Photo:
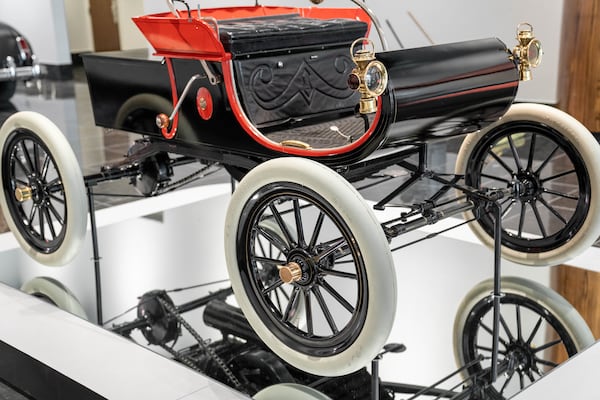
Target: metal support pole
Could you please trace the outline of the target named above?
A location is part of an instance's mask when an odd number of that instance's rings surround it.
[[[103,324],[102,305],[101,284],[100,263],[100,259],[98,247],[97,227],[96,224],[95,216],[94,195],[91,186],[87,186],[88,205],[90,218],[91,232],[93,251],[94,270],[95,284],[96,298],[97,322],[101,327]]]
[[[377,355],[372,361],[371,372],[371,389],[372,397],[371,395],[372,400],[379,400],[380,396],[379,391],[379,362],[381,358],[381,355]]]
[[[491,383],[495,382],[497,378],[498,368],[499,335],[500,323],[500,310],[501,288],[501,237],[502,233],[501,218],[501,206],[496,200],[491,204],[494,218],[494,285],[492,297],[493,299],[493,337],[492,350],[491,373]]]

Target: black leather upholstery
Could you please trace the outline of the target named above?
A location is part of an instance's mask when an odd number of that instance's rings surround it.
[[[358,95],[347,87],[347,78],[354,65],[349,52],[352,41],[366,34],[367,23],[349,19],[324,20],[302,17],[296,14],[219,21],[220,36],[226,50],[233,53],[238,92],[250,120],[257,126],[266,127],[313,118],[326,113],[346,113],[358,104]]]
[[[301,17],[297,14],[285,14],[287,15],[269,16],[218,21],[219,27],[220,39],[226,51],[232,53],[234,57],[251,54],[267,52],[275,50],[290,49],[326,45],[334,45],[348,43],[366,34],[367,24],[363,22],[349,19],[337,19],[325,20]]]

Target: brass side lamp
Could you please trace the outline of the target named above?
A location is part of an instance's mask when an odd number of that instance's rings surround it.
[[[518,44],[513,49],[513,55],[518,62],[519,68],[520,80],[525,81],[532,79],[531,69],[536,67],[541,63],[543,51],[542,46],[540,41],[533,36],[533,27],[527,23],[520,23],[517,28],[517,36]]]
[[[353,42],[350,52],[353,60],[356,66],[350,74],[348,78],[348,85],[352,90],[356,90],[361,94],[359,112],[363,114],[375,113],[377,107],[376,99],[387,89],[388,74],[384,64],[375,59],[375,53],[373,43],[369,38],[359,38]]]

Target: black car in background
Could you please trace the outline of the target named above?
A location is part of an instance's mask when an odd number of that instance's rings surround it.
[[[4,23],[0,22],[0,102],[6,102],[12,97],[16,89],[17,81],[22,80],[28,80],[40,76],[40,67],[29,43],[25,37],[12,27]]]

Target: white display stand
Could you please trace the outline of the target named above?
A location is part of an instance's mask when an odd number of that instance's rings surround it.
[[[0,333],[0,341],[5,343],[105,398],[109,399],[204,400],[247,399],[247,397],[218,382],[203,376],[184,366],[133,344],[128,340],[98,327],[82,319],[62,311],[33,297],[0,284],[0,312],[5,322]],[[18,361],[14,366],[19,367],[26,365]],[[2,359],[7,362],[5,354]],[[58,390],[58,386],[51,389]]]
[[[143,199],[97,212],[104,321],[135,306],[142,293],[156,289],[172,289],[228,279],[223,251],[223,226],[231,189],[229,183],[179,190],[159,197]],[[436,237],[394,252],[398,293],[398,300],[394,326],[388,341],[403,343],[408,347],[404,354],[386,355],[380,363],[380,377],[384,380],[427,386],[457,369],[453,353],[452,332],[456,310],[464,295],[476,284],[493,276],[493,252],[479,243],[466,225]],[[80,255],[66,267],[47,267],[34,262],[19,249],[11,233],[0,235],[1,280],[17,287],[36,276],[50,276],[64,283],[79,299],[91,320],[95,321],[95,302],[94,275],[91,244],[88,238]],[[550,267],[526,267],[503,260],[502,266],[503,276],[522,276],[548,286],[550,279]],[[177,305],[228,286],[227,282],[194,290],[170,294]],[[456,224],[459,220],[449,219],[399,237],[403,243]],[[185,318],[206,338],[220,338],[220,333],[202,324],[202,311],[185,313]],[[598,268],[593,262],[600,250],[592,248],[570,264],[584,268]],[[184,335],[177,343],[178,347],[193,344],[193,338]],[[378,213],[382,219],[388,219],[398,211],[390,209]],[[134,310],[115,322],[132,321],[136,316]]]
[[[586,350],[576,355],[556,368],[527,388],[512,398],[514,400],[562,400],[566,399],[589,400],[595,400],[599,398],[598,380],[598,363],[600,360],[600,342],[596,342]]]

